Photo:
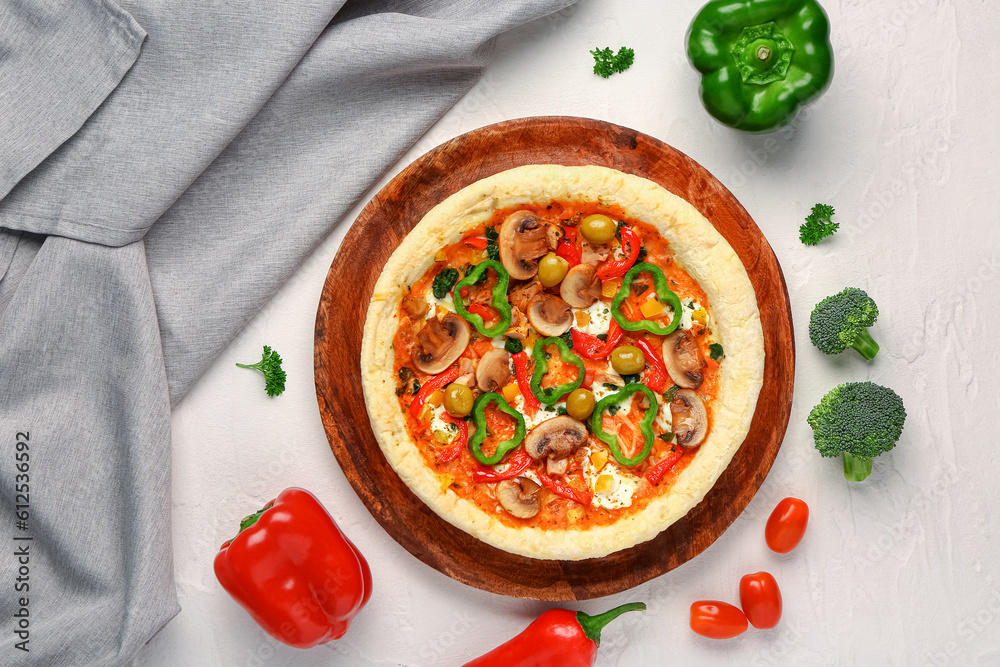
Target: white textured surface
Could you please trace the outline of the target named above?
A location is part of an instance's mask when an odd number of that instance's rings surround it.
[[[571,606],[593,613],[624,601],[645,600],[649,611],[623,616],[605,631],[598,666],[677,664],[1000,664],[1000,521],[994,417],[1000,413],[1000,365],[995,347],[1000,320],[1000,224],[997,213],[1000,83],[999,8],[982,0],[829,1],[837,68],[830,90],[790,128],[771,135],[745,136],[716,125],[699,106],[696,75],[684,59],[684,32],[701,1],[581,0],[580,5],[504,36],[485,78],[413,148],[376,189],[408,163],[445,139],[489,123],[529,115],[580,115],[612,121],[657,137],[694,157],[735,193],[768,238],[786,274],[796,331],[797,369],[792,421],[772,471],[743,515],[702,555],[674,571],[624,594]],[[357,208],[232,344],[174,412],[173,529],[176,576],[182,611],[140,654],[135,665],[456,665],[476,656],[519,632],[550,603],[503,598],[458,584],[422,564],[388,537],[354,494],[329,450],[316,407],[312,368],[313,320],[327,269]],[[291,484],[312,489],[367,557],[374,571],[375,595],[343,640],[307,652],[272,641],[221,589],[211,569],[215,553],[245,515]],[[866,379],[892,386],[905,400],[909,415],[901,441],[860,485],[845,482],[838,462],[815,453],[805,415],[827,390],[840,382]],[[687,627],[688,606],[699,598],[737,602],[739,577],[763,569],[772,572],[782,589],[785,613],[778,628],[720,642],[697,637]],[[839,357],[823,357],[807,340],[808,315],[815,301],[848,285],[863,287],[878,301],[882,317],[871,330],[883,349],[872,363],[851,351]],[[763,543],[763,524],[776,502],[789,494],[808,500],[813,514],[803,544],[785,557],[771,553]],[[232,364],[257,358],[264,343],[282,353],[289,378],[287,393],[274,400],[263,395],[261,378]],[[813,249],[799,244],[796,227],[815,202],[833,203],[842,231]],[[590,73],[592,47],[634,47],[637,61],[630,71],[603,81]]]

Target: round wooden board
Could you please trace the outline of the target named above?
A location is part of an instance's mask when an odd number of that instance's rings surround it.
[[[331,448],[346,476],[373,516],[398,543],[426,564],[462,583],[503,595],[549,600],[581,600],[614,594],[659,576],[701,553],[737,518],[766,477],[783,439],[791,409],[794,368],[794,344],[787,287],[774,253],[747,212],[729,191],[700,165],[665,143],[630,129],[597,120],[566,117],[538,117],[507,121],[469,132],[437,147],[408,166],[376,195],[352,226],[330,268],[317,312],[314,358],[318,403]],[[363,326],[371,294],[385,262],[410,229],[436,204],[470,183],[512,167],[538,163],[605,166],[651,179],[696,206],[731,244],[745,265],[756,292],[763,326],[766,357],[763,388],[747,438],[718,482],[701,503],[653,540],[602,558],[578,561],[544,561],[514,555],[485,544],[443,520],[412,494],[385,460],[371,430],[362,391],[359,361]]]

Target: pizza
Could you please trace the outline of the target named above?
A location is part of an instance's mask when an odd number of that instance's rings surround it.
[[[730,245],[693,205],[647,179],[598,166],[529,165],[505,171],[469,185],[431,209],[403,240],[387,262],[375,286],[365,321],[360,362],[365,400],[373,432],[388,462],[416,496],[452,525],[499,549],[533,558],[571,560],[600,557],[652,539],[700,502],[718,479],[747,435],[763,378],[764,345],[756,296],[745,268]]]

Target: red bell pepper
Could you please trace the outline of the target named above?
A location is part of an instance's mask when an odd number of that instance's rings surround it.
[[[601,360],[607,358],[610,354],[620,343],[624,335],[623,331],[616,321],[612,320],[610,324],[606,340],[602,340],[596,336],[574,329],[570,330],[573,342],[573,351],[580,356],[593,360]]]
[[[473,482],[478,483],[494,483],[508,479],[513,479],[529,468],[533,461],[531,457],[524,448],[520,448],[509,457],[508,466],[503,472],[497,472],[491,468],[481,467],[473,472]]]
[[[493,307],[476,303],[478,304],[473,304],[467,307],[467,312],[478,315],[483,318],[484,322],[489,322],[497,320],[500,316],[497,310]]]
[[[530,385],[531,379],[531,374],[528,369],[528,358],[526,352],[522,351],[512,355],[515,372],[515,375],[519,389],[523,398],[525,411],[530,417],[534,417],[540,407],[540,402],[531,389]]]
[[[645,476],[650,483],[655,486],[660,482],[666,473],[670,471],[683,456],[683,450],[677,449],[646,471]]]
[[[415,419],[419,419],[419,416],[426,401],[433,392],[443,388],[456,379],[459,375],[457,368],[451,368],[423,382],[424,383],[410,404],[409,409],[410,415]]]
[[[636,262],[642,244],[637,235],[631,228],[622,225],[620,232],[622,249],[626,256],[621,259],[610,259],[599,267],[596,273],[601,280],[607,280],[623,276]]]
[[[535,472],[544,487],[561,496],[584,505],[589,505],[592,499],[590,494],[581,492],[571,485],[554,480],[546,474],[540,471]]]
[[[564,229],[565,234],[556,248],[556,255],[567,260],[570,267],[576,266],[582,262],[582,257],[580,249],[576,246],[577,228],[572,227]]]
[[[518,635],[486,654],[468,663],[463,667],[592,667],[595,661],[602,629],[610,622],[622,614],[631,611],[641,611],[646,609],[645,603],[628,603],[596,616],[564,609],[551,609],[542,614]]]
[[[636,344],[643,352],[650,369],[645,378],[644,383],[655,392],[660,393],[664,390],[668,374],[660,353],[644,338],[639,338]]]
[[[474,248],[482,250],[487,248],[488,240],[484,237],[469,237],[463,240],[466,244]]]
[[[293,647],[308,648],[342,637],[355,616],[369,600],[372,588],[371,572],[365,559],[342,532],[318,500],[306,490],[292,487],[283,491],[260,511],[245,518],[236,537],[222,545],[214,561],[214,571],[221,585],[253,618],[271,636]]]
[[[443,412],[441,418],[448,423],[453,424],[458,427],[458,433],[449,446],[442,453],[439,459],[440,463],[448,463],[456,459],[467,446],[468,438],[468,423],[463,419],[453,417],[448,412]]]

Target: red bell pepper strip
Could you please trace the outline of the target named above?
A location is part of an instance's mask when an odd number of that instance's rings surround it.
[[[623,331],[616,321],[612,320],[610,324],[607,339],[603,341],[596,336],[582,332],[576,329],[571,329],[571,335],[573,342],[573,351],[580,356],[593,360],[601,360],[607,358],[610,354],[619,344],[624,336]]]
[[[410,404],[409,409],[409,413],[414,419],[418,419],[421,411],[426,401],[433,392],[437,390],[442,389],[448,384],[457,379],[459,373],[457,368],[451,368],[429,379],[421,385],[420,389]]]
[[[641,611],[646,609],[645,603],[628,603],[596,616],[564,609],[550,609],[542,614],[518,635],[486,654],[468,663],[463,667],[534,667],[547,666],[572,667],[592,667],[595,661],[602,629],[621,614],[631,611]]]
[[[439,459],[440,463],[448,463],[456,459],[467,446],[468,438],[468,424],[464,419],[456,418],[444,411],[440,417],[445,421],[458,427],[458,433],[449,446],[442,453]]]
[[[622,248],[626,255],[621,259],[609,259],[596,272],[598,277],[602,280],[607,280],[623,276],[635,263],[638,257],[641,245],[638,235],[630,228],[622,225],[620,232]]]
[[[582,257],[580,249],[576,246],[577,228],[566,228],[564,237],[561,240],[556,249],[556,255],[565,259],[569,262],[570,267],[576,266],[582,262]]]
[[[590,494],[584,494],[571,485],[560,482],[553,479],[541,471],[537,471],[536,473],[543,486],[561,496],[584,505],[589,505],[592,498]]]
[[[319,501],[307,490],[292,487],[283,491],[260,511],[245,518],[236,537],[222,545],[214,561],[214,571],[222,587],[275,639],[297,648],[309,648],[342,637],[355,616],[369,600],[372,588],[371,572],[365,559],[341,531]]]
[[[666,473],[670,471],[683,456],[683,452],[680,448],[673,452],[646,471],[645,476],[648,481],[653,485],[657,485],[662,479]]]
[[[650,369],[643,382],[654,391],[660,394],[664,389],[668,375],[660,353],[644,338],[639,338],[636,344],[643,352]]]
[[[478,483],[494,483],[508,479],[512,479],[518,476],[529,468],[533,461],[531,457],[524,448],[520,448],[512,454],[508,461],[508,467],[502,472],[498,472],[491,468],[481,467],[473,472],[473,482]]]
[[[488,240],[484,237],[470,237],[463,240],[468,245],[474,248],[482,250],[487,248]]]
[[[483,318],[484,322],[493,321],[497,320],[500,316],[497,310],[489,306],[482,304],[473,304],[467,307],[467,312],[478,315]]]
[[[529,417],[534,417],[540,407],[540,402],[530,388],[531,374],[528,369],[528,361],[527,352],[522,351],[512,355],[517,383],[524,401],[524,408]]]

